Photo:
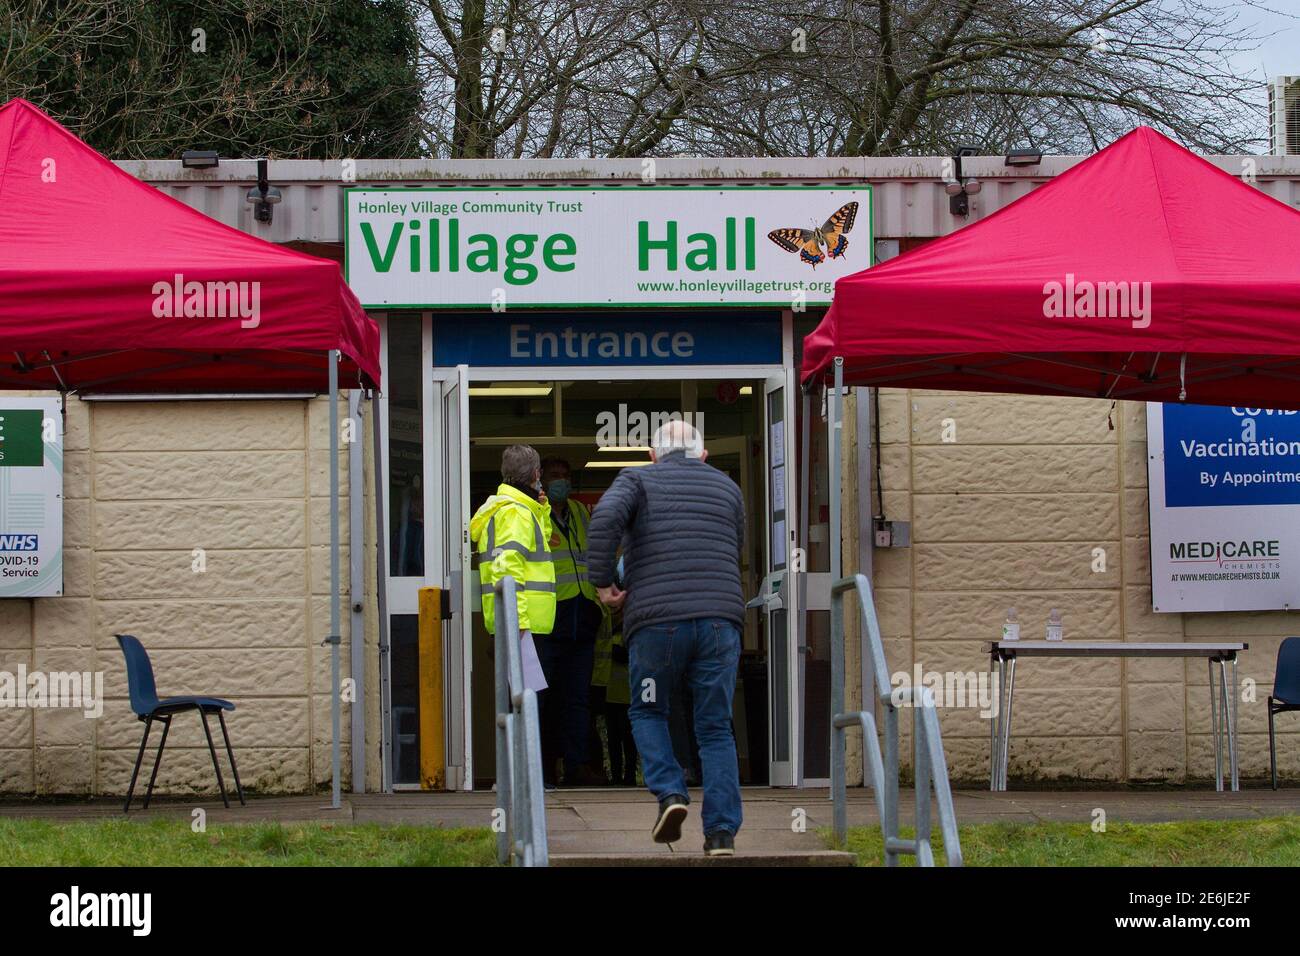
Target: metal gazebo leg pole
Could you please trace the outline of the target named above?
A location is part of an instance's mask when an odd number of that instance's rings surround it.
[[[332,696],[331,708],[332,730],[332,809],[341,809],[340,765],[341,761],[341,716],[340,629],[340,518],[339,459],[338,374],[339,352],[331,349],[328,356],[329,386],[330,456],[330,629],[328,638],[331,650]]]
[[[838,581],[842,576],[842,542],[841,509],[842,503],[841,470],[842,444],[841,399],[843,388],[844,359],[837,356],[834,361],[833,391],[828,404],[828,415],[830,419],[829,468],[828,482],[830,489],[829,513],[831,550],[829,557],[832,582]]]
[[[365,734],[366,696],[365,692],[364,591],[365,542],[363,409],[364,391],[356,387],[349,393],[348,416],[352,426],[352,440],[348,450],[349,497],[349,541],[357,543],[349,548],[349,557],[350,669],[354,690],[350,714],[351,793],[365,792],[365,769],[366,753]]]
[[[829,540],[829,566],[832,585],[842,577],[841,514],[841,400],[843,376],[843,359],[837,356],[834,361],[834,375],[832,391],[827,397],[828,436]],[[832,603],[831,718],[830,744],[833,780],[844,782],[847,770],[847,735],[835,730],[834,719],[846,711],[845,664],[845,612],[842,598],[833,597]],[[847,819],[846,803],[837,799],[835,810],[836,836],[841,837],[846,833]],[[864,701],[861,709],[868,710],[868,704]],[[864,739],[864,763],[867,744]],[[803,706],[800,700],[795,706]]]
[[[845,611],[843,597],[832,590],[831,613],[831,663],[830,709],[831,713],[830,742],[834,834],[838,841],[844,841],[847,831],[846,773],[847,753],[847,733],[836,727],[836,718],[846,711],[845,675],[844,671]],[[827,441],[829,505],[828,527],[830,579],[833,585],[841,576],[839,562],[840,483],[839,408],[842,362],[836,357],[834,384],[826,396],[828,427]],[[811,421],[804,428],[811,428]],[[801,700],[795,706],[802,706]]]
[[[372,390],[371,405],[375,516],[376,527],[375,560],[376,602],[378,614],[378,668],[379,688],[381,792],[390,792],[392,785],[391,695],[388,664],[390,637],[386,588],[388,555],[385,549],[387,540],[385,513],[385,483],[383,416],[381,410],[379,389]]]

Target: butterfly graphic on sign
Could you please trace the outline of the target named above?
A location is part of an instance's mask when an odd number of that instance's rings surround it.
[[[782,228],[768,232],[768,238],[786,251],[798,254],[801,260],[809,264],[814,268],[828,257],[834,259],[844,255],[848,246],[846,235],[853,227],[859,204],[855,201],[843,205],[819,228]]]

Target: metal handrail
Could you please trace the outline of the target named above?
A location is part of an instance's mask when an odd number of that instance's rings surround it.
[[[496,623],[494,663],[495,679],[497,796],[504,826],[497,826],[497,854],[499,863],[528,866],[549,866],[537,692],[524,687],[517,600],[518,585],[508,574],[495,584]]]
[[[930,790],[933,785],[948,866],[962,866],[963,862],[937,712],[932,692],[927,688],[899,688],[900,701],[913,709],[915,796],[915,837],[903,840],[899,827],[899,750],[898,707],[894,700],[870,583],[861,573],[833,582],[831,606],[832,678],[831,783],[835,839],[842,844],[847,833],[846,728],[857,725],[863,729],[863,752],[881,824],[886,866],[898,866],[900,853],[914,854],[920,866],[934,866],[931,838]],[[864,676],[863,701],[872,705],[859,712],[845,712],[844,669],[844,595],[851,590],[857,592],[870,666]],[[884,719],[884,750],[883,757],[874,714],[874,702],[879,701]]]

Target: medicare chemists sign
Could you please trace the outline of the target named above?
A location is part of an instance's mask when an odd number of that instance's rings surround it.
[[[62,487],[63,461],[61,436],[62,420],[58,399],[0,397],[0,598],[55,596],[62,594]]]
[[[345,192],[345,269],[348,283],[367,308],[483,307],[503,311],[516,307],[705,306],[765,305],[784,308],[829,305],[835,280],[871,265],[873,246],[870,187],[526,187],[494,190],[479,188],[354,188]]]
[[[1300,608],[1300,413],[1255,408],[1149,404],[1147,416],[1153,606],[1159,612]]]

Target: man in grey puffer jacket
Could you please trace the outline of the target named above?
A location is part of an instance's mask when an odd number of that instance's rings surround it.
[[[689,800],[684,773],[674,756],[668,719],[674,688],[684,681],[694,699],[694,724],[704,779],[702,816],[706,855],[731,856],[742,816],[737,757],[731,718],[745,609],[739,566],[745,520],[740,490],[729,477],[706,463],[707,454],[698,431],[685,421],[671,420],[654,433],[650,466],[623,469],[597,505],[588,530],[588,575],[603,601],[613,607],[624,606],[624,636],[628,647],[631,700],[629,715],[647,786],[660,802],[652,836],[656,842],[671,843],[679,839]],[[627,539],[622,590],[615,582],[616,550]]]

